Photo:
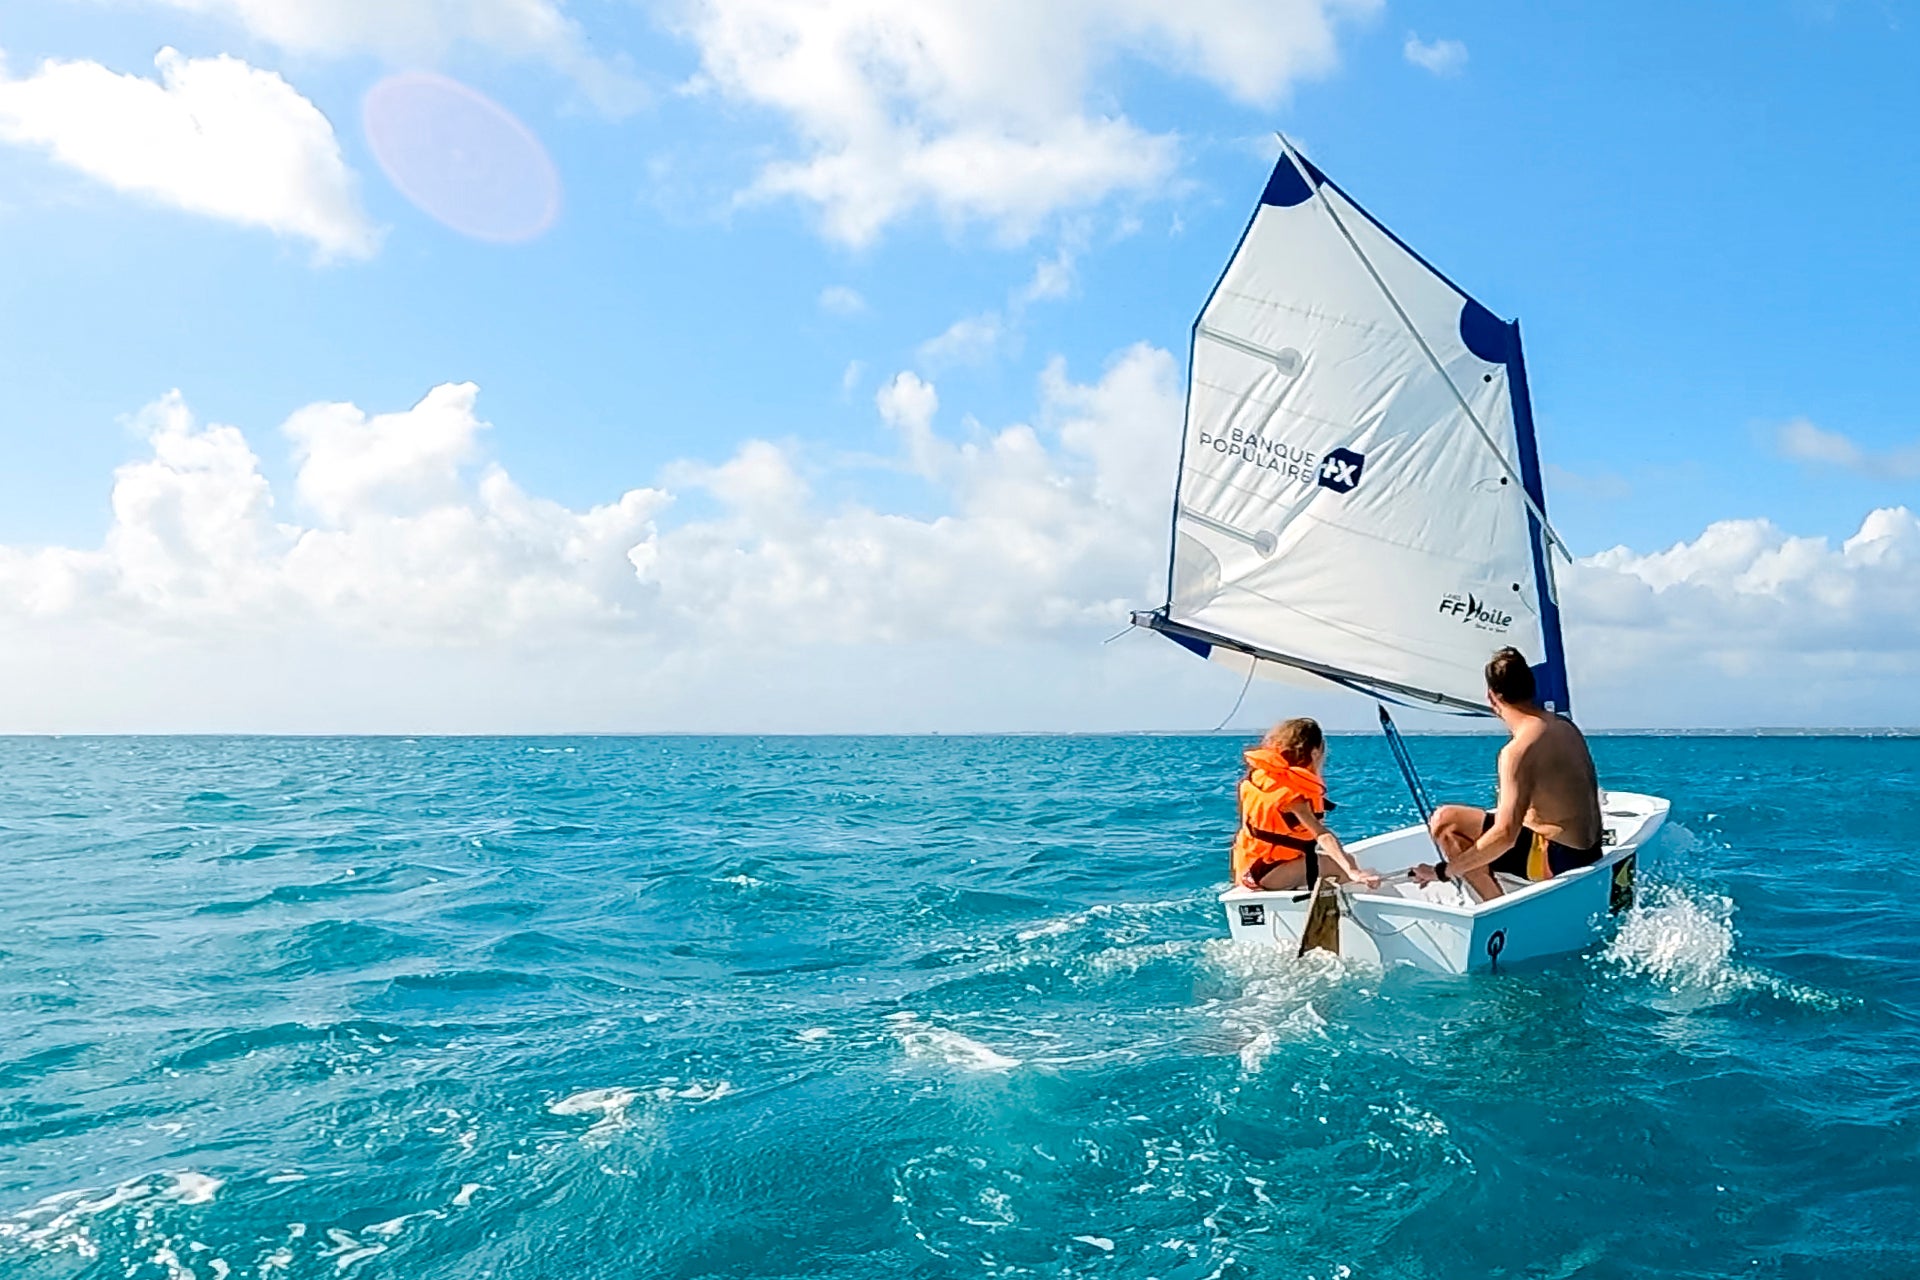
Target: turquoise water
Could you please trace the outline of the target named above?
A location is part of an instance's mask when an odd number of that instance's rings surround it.
[[[1618,738],[1595,742],[1605,782],[1672,797],[1675,824],[1643,861],[1643,902],[1590,953],[1512,973],[1458,980],[1231,948],[1218,909],[1240,741],[1121,737],[932,739],[0,740],[6,897],[0,921],[0,1273],[10,1277],[1087,1277],[1910,1276],[1920,1273],[1920,908],[1913,893],[1920,740]],[[1409,817],[1382,744],[1336,738],[1329,768],[1344,830],[1363,833]],[[1427,738],[1413,744],[1435,792],[1471,798],[1489,785],[1492,741]]]

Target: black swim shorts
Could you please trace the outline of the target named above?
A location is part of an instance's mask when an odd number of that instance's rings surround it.
[[[1604,849],[1598,844],[1584,850],[1569,847],[1523,826],[1513,846],[1502,853],[1486,867],[1490,872],[1503,873],[1530,880],[1543,879],[1593,864],[1601,859]],[[1494,814],[1488,813],[1483,820],[1482,834],[1490,830],[1494,822]]]

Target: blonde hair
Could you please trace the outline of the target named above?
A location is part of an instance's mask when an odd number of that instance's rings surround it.
[[[1263,746],[1276,750],[1290,763],[1300,767],[1310,766],[1315,753],[1325,746],[1324,733],[1314,719],[1301,717],[1290,719],[1277,724],[1263,739]]]

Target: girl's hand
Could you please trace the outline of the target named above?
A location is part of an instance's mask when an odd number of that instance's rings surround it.
[[[1369,889],[1378,889],[1382,883],[1382,877],[1377,873],[1367,868],[1360,868],[1354,874],[1353,879],[1358,883],[1362,884]]]

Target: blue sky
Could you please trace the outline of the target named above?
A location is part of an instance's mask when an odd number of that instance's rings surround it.
[[[316,401],[397,415],[442,383],[477,383],[477,427],[442,460],[469,487],[494,463],[525,493],[579,513],[638,489],[672,491],[646,528],[721,561],[799,573],[712,473],[753,440],[771,441],[806,488],[803,541],[850,506],[880,530],[970,513],[996,530],[988,479],[901,461],[914,412],[875,404],[884,387],[935,387],[931,428],[957,449],[1031,422],[1077,484],[1109,465],[1052,436],[1138,348],[1168,353],[1176,396],[1188,325],[1248,216],[1282,127],[1352,194],[1492,309],[1522,319],[1555,523],[1579,555],[1696,544],[1716,521],[1771,521],[1737,564],[1702,548],[1668,573],[1688,595],[1686,629],[1605,635],[1609,652],[1691,672],[1701,638],[1807,610],[1833,571],[1753,587],[1754,564],[1795,536],[1841,545],[1873,510],[1916,506],[1920,432],[1906,388],[1920,293],[1920,159],[1908,137],[1920,110],[1920,46],[1899,8],[1882,4],[1500,6],[1352,3],[1220,6],[1220,24],[1143,0],[1073,20],[995,4],[935,6],[964,37],[910,64],[787,83],[726,40],[794,20],[754,0],[660,5],[491,0],[459,5],[349,5],[291,34],[253,0],[74,1],[12,8],[0,21],[0,535],[6,548],[111,549],[116,469],[154,455],[140,411],[176,388],[194,423],[237,426],[273,495],[271,522],[339,532],[361,516],[318,514],[281,424]],[[1133,591],[1125,563],[1101,564],[1112,585],[1059,606],[1059,581],[1001,601],[993,637],[879,621],[838,636],[782,612],[831,610],[845,559],[788,596],[747,575],[727,599],[770,601],[763,618],[699,640],[708,655],[793,638],[760,692],[730,703],[719,667],[602,703],[579,692],[474,712],[525,651],[591,643],[595,662],[672,668],[685,635],[735,606],[687,595],[669,627],[662,602],[608,597],[608,610],[656,614],[625,642],[538,621],[483,637],[452,621],[376,640],[338,615],[341,647],[306,656],[327,688],[414,678],[401,670],[457,650],[476,681],[383,721],[374,701],[341,720],[286,695],[285,646],[269,638],[235,660],[231,627],[208,620],[201,564],[192,607],[90,560],[80,576],[114,601],[28,611],[9,624],[20,663],[53,648],[150,653],[126,719],[51,659],[42,696],[14,712],[17,727],[930,727],[863,676],[877,661],[954,674],[954,718],[985,727],[1177,726],[1217,718],[1237,683],[1131,640],[1125,667],[1084,675],[1101,605]],[[330,257],[308,236],[187,208],[61,161],[47,135],[82,106],[18,94],[51,58],[153,80],[163,46],[191,60],[227,55],[277,77],[330,121],[352,218],[378,245]],[[409,203],[383,175],[361,126],[360,99],[382,76],[427,66],[480,90],[522,119],[550,151],[565,192],[559,221],[533,242],[505,245],[464,238]],[[1602,710],[1619,723],[1918,720],[1900,615],[1849,599],[1840,634],[1752,642],[1705,663],[1677,703],[1596,658]],[[773,168],[836,156],[871,175],[947,134],[978,143],[963,174],[931,177],[898,201],[770,193]],[[1126,125],[1107,176],[1045,184],[991,174],[1001,139],[1035,145],[1056,173],[1083,159],[1073,127]],[[253,694],[200,686],[161,675],[171,662],[259,666]],[[820,2],[818,20],[871,36],[912,6]],[[1049,87],[995,68],[1030,46],[1082,61]],[[1755,674],[1774,661],[1845,678],[1784,701]],[[1860,592],[1920,595],[1920,576],[1881,557]],[[1040,704],[994,682],[1010,661],[1059,695]],[[780,717],[762,714],[794,679],[818,690]],[[1658,595],[1662,572],[1612,565]]]

